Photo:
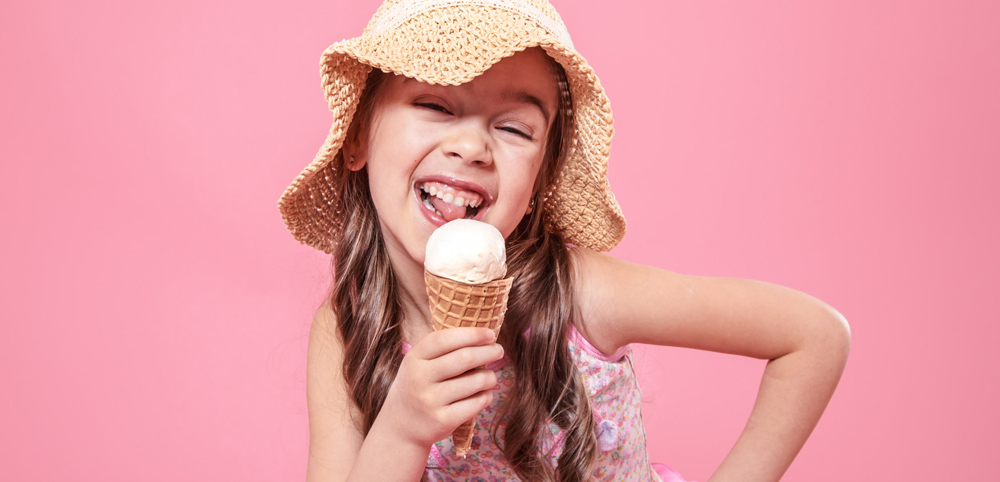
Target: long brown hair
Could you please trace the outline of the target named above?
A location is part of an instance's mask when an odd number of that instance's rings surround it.
[[[500,339],[514,371],[515,385],[498,417],[507,418],[502,441],[497,441],[514,470],[523,480],[573,482],[588,480],[597,453],[593,417],[583,382],[569,353],[567,342],[570,325],[575,317],[570,259],[564,239],[550,228],[543,205],[544,188],[535,195],[537,205],[508,238],[508,269],[515,277]],[[359,413],[358,428],[366,435],[379,413],[401,361],[402,321],[399,287],[388,256],[369,189],[367,169],[345,174],[340,185],[343,226],[342,238],[333,255],[334,269],[332,304],[338,320],[338,334],[344,346],[343,374]],[[546,156],[536,185],[543,187],[551,185],[563,159],[561,153],[569,135],[573,109],[563,68],[552,60],[561,98],[559,112],[549,134]],[[370,125],[374,106],[387,76],[375,68],[370,75],[351,128],[364,131]],[[557,467],[538,451],[536,441],[542,428],[552,421],[566,433]]]

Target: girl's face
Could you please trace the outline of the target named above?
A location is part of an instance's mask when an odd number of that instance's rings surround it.
[[[435,228],[453,219],[471,218],[492,224],[507,238],[526,213],[545,154],[549,131],[557,114],[558,91],[549,58],[538,48],[516,54],[499,62],[471,82],[457,86],[430,85],[398,75],[387,79],[375,105],[371,124],[367,132],[360,133],[355,145],[345,146],[345,154],[356,156],[354,168],[367,164],[372,196],[386,243],[395,261],[401,254],[422,265],[427,238]]]

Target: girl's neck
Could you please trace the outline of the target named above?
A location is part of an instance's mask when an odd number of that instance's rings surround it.
[[[388,253],[398,284],[400,292],[399,300],[401,304],[403,317],[402,321],[403,339],[412,345],[416,343],[433,329],[431,322],[423,266],[407,255],[405,251],[388,246]]]

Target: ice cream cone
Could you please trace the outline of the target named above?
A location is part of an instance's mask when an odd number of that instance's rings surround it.
[[[431,314],[433,329],[438,330],[457,327],[485,327],[493,330],[495,339],[498,334],[506,311],[508,297],[513,278],[500,279],[480,284],[468,284],[437,276],[425,270],[425,279]],[[474,419],[470,419],[454,430],[452,435],[456,453],[464,457],[470,449]]]

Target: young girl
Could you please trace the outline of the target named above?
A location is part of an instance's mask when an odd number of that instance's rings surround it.
[[[850,335],[842,317],[822,302],[789,289],[754,281],[692,277],[627,263],[603,255],[623,238],[625,222],[605,177],[613,128],[608,100],[588,63],[577,53],[557,13],[545,0],[386,0],[360,37],[333,44],[321,59],[323,82],[334,125],[316,158],[290,186],[279,202],[283,217],[295,238],[333,255],[335,276],[332,298],[318,310],[310,335],[308,374],[310,433],[309,479],[317,481],[514,480],[539,481],[681,480],[673,471],[648,461],[638,388],[629,356],[631,343],[671,345],[770,359],[747,427],[710,480],[773,481],[781,477],[816,424],[837,383],[847,357]],[[508,275],[515,277],[504,326],[496,343],[489,329],[467,328],[432,331],[423,275],[426,239],[437,226],[462,217],[494,224],[508,241]],[[449,435],[460,423],[475,416],[476,426],[469,457],[456,457]]]

